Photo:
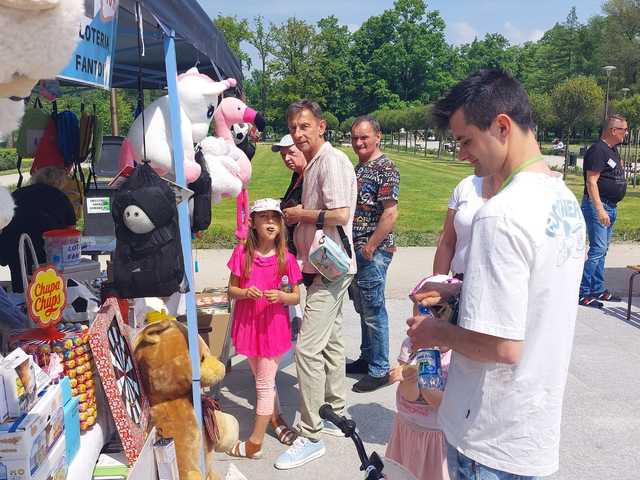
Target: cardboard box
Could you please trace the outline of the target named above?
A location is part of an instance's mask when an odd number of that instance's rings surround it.
[[[32,410],[26,415],[13,422],[0,424],[0,472],[4,471],[3,466],[9,470],[28,472],[29,475],[33,475],[48,457],[49,452],[58,439],[62,436],[64,428],[64,413],[62,407],[62,395],[59,385],[53,385],[45,390]],[[32,478],[30,477],[15,477],[17,478]]]
[[[71,463],[79,449],[80,445],[80,426],[79,405],[79,401],[77,397],[73,397],[63,406],[64,416],[64,426],[66,441],[66,457],[68,462]]]
[[[230,313],[219,309],[205,307],[197,309],[197,314],[198,330],[200,335],[209,347],[212,355],[226,362],[227,358],[222,358],[229,353],[224,351],[226,346],[232,347],[230,337]],[[187,322],[186,316],[179,316],[178,320],[183,323]]]
[[[62,434],[57,441],[34,470],[29,459],[0,460],[0,480],[62,480],[66,479],[67,465],[65,451],[65,438]]]
[[[68,465],[71,461],[66,458],[66,440],[65,435],[62,435],[51,450],[45,463],[36,473],[34,480],[66,480]]]
[[[5,391],[5,396],[7,404],[7,412],[10,417],[16,418],[30,411],[36,401],[37,384],[36,377],[35,365],[31,356],[27,354],[21,349],[17,348],[10,353],[0,364]]]
[[[171,438],[164,438],[157,441],[154,445],[154,451],[156,463],[158,471],[158,480],[180,480],[177,463],[177,460],[174,440]]]
[[[0,377],[0,423],[1,423],[8,419],[8,410],[5,392],[4,383],[3,379]]]

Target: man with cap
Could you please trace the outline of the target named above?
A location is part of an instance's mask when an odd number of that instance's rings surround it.
[[[302,197],[303,173],[307,163],[306,159],[300,150],[296,147],[290,134],[286,134],[278,143],[274,143],[271,148],[273,152],[279,152],[285,166],[293,171],[290,183],[282,198],[281,207],[283,209],[296,206],[301,204]],[[295,225],[287,225],[288,235],[288,249],[295,256],[297,252],[293,238]]]

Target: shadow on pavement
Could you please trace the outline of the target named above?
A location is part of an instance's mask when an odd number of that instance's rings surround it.
[[[391,433],[395,411],[385,407],[377,403],[359,403],[348,406],[347,410],[349,415],[356,423],[359,435],[364,442],[386,446]],[[381,455],[384,455],[384,450],[377,452]],[[354,455],[357,453],[354,448]]]

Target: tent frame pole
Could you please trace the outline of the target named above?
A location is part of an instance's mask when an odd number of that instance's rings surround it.
[[[194,277],[192,255],[191,232],[188,208],[188,201],[181,201],[178,207],[180,236],[183,254],[184,268],[188,284],[188,290],[186,294],[186,307],[189,347],[192,370],[192,383],[193,405],[198,426],[202,433],[202,418],[201,393],[199,340],[194,285]],[[177,69],[175,45],[175,30],[169,30],[164,39],[165,63],[169,102],[171,141],[176,180],[178,185],[186,188],[186,181],[184,167],[184,153],[182,149],[182,144],[179,99],[177,85]],[[204,449],[201,441],[200,450],[200,467],[203,474],[205,474]]]

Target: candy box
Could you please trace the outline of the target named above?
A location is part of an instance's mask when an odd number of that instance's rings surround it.
[[[79,449],[80,443],[80,426],[79,405],[79,401],[76,397],[72,397],[64,406],[64,426],[66,441],[66,457],[69,463],[72,461]]]
[[[23,459],[18,459],[0,460],[0,480],[65,480],[67,471],[67,465],[65,449],[65,438],[62,434],[41,464],[39,464],[35,471],[32,471],[29,464]]]
[[[18,417],[30,411],[36,401],[37,383],[35,365],[31,357],[18,347],[8,355],[0,364],[0,368],[4,384],[8,415],[11,417]]]
[[[16,468],[16,462],[22,462],[22,469],[33,474],[44,461],[50,449],[62,435],[64,428],[64,416],[62,408],[62,399],[61,390],[58,385],[52,385],[44,392],[30,412],[13,422],[0,424],[0,472],[2,472],[2,464],[13,462],[11,468]]]

